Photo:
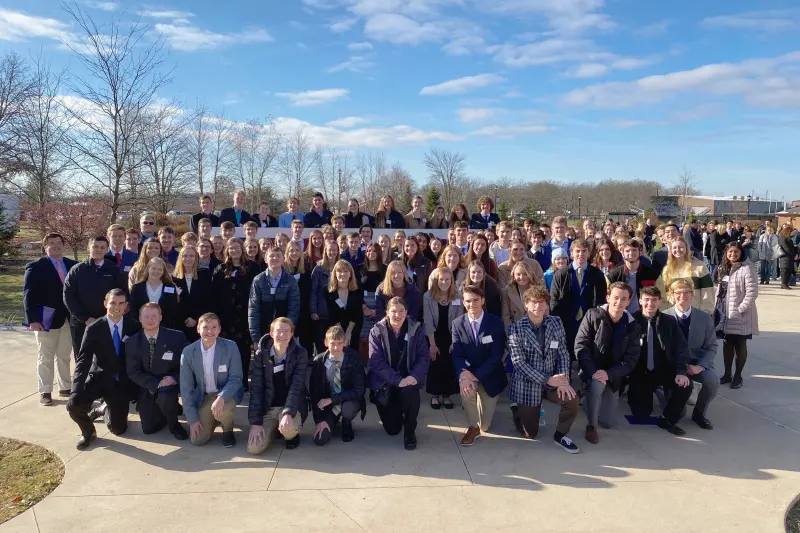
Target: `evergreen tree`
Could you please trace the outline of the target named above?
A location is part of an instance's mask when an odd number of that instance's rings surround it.
[[[437,205],[441,204],[441,195],[438,190],[435,186],[431,185],[428,189],[425,195],[424,200],[424,210],[428,218],[432,219],[434,215],[434,211]]]
[[[410,212],[412,208],[411,204],[414,194],[410,183],[407,183],[404,188],[402,194],[401,198],[395,200],[397,203],[396,208],[403,216]]]
[[[499,202],[497,206],[497,213],[501,220],[510,220],[510,207],[505,200]]]

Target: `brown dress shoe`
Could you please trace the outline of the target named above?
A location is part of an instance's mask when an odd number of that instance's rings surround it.
[[[599,436],[597,431],[594,426],[587,425],[585,432],[585,437],[587,441],[593,444],[599,444]]]
[[[477,438],[481,435],[480,428],[469,426],[461,441],[461,446],[472,446]]]

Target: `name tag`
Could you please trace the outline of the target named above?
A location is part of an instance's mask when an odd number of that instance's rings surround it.
[[[422,220],[422,224],[427,224],[427,221],[424,217]]]
[[[644,341],[644,337],[640,337],[640,346],[643,346]]]
[[[294,277],[295,280],[299,280],[301,276],[299,273],[297,274],[295,274]]]
[[[332,365],[332,362],[330,360],[326,360],[324,364],[325,368],[330,369]]]
[[[452,301],[453,306],[454,305],[461,305],[461,300],[458,298],[457,298]]]
[[[270,293],[271,295],[275,295],[276,293],[276,289],[275,287],[271,287],[270,289]]]
[[[495,223],[490,221],[488,224],[489,228],[493,228],[495,225]]]
[[[550,349],[557,349],[559,345],[558,341],[551,341],[550,345]]]
[[[729,275],[727,275],[723,277],[721,281],[725,282],[729,282]]]
[[[129,266],[125,266],[123,269],[124,272],[129,272],[131,269],[131,265],[127,265]]]
[[[130,337],[126,335],[122,337],[121,341],[124,342]]]
[[[273,372],[274,373],[282,372],[284,369],[285,364],[281,364],[274,367]]]
[[[172,361],[173,359],[173,355],[174,355],[172,351],[168,351],[164,353],[162,357],[163,360]]]
[[[409,341],[409,336],[410,335],[406,334],[404,339],[406,342]]]
[[[175,288],[171,287],[164,287],[164,293],[171,294],[175,293]]]
[[[374,294],[369,291],[367,291],[365,290],[363,294],[364,294],[365,298],[366,297],[372,294]]]
[[[236,277],[237,273],[236,269],[235,271],[234,269],[231,273],[231,277]]]
[[[481,338],[481,344],[488,344],[493,342],[492,336],[490,335],[488,335]]]
[[[223,373],[227,372],[227,366],[225,365],[219,365],[218,370],[218,372]]]
[[[386,223],[387,226],[391,226],[392,223],[391,220],[387,220]]]
[[[345,308],[345,304],[340,298],[336,300],[336,304],[341,308],[343,309]]]
[[[182,288],[178,287],[175,289],[177,290],[177,294],[180,295],[182,294],[183,290]]]

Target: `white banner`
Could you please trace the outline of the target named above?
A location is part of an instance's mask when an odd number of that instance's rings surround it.
[[[449,230],[445,229],[402,229],[408,237],[420,233],[432,234],[443,241],[447,239],[447,234]],[[257,234],[257,238],[267,237],[274,238],[279,233],[284,233],[291,236],[291,228],[259,228]],[[397,229],[383,229],[373,228],[373,240],[377,239],[380,234],[387,234],[392,239]],[[244,233],[243,228],[237,226],[235,236],[240,238],[244,238]],[[307,227],[302,234],[304,238],[309,238],[314,228],[308,229]],[[343,233],[348,234],[353,232],[357,233],[360,231],[356,228],[346,228]],[[220,234],[220,227],[214,227],[211,232],[212,236]]]

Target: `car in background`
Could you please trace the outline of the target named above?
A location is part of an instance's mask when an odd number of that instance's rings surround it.
[[[192,215],[193,213],[194,212],[183,210],[171,210],[166,213],[166,215],[171,217],[176,216],[181,216]]]

